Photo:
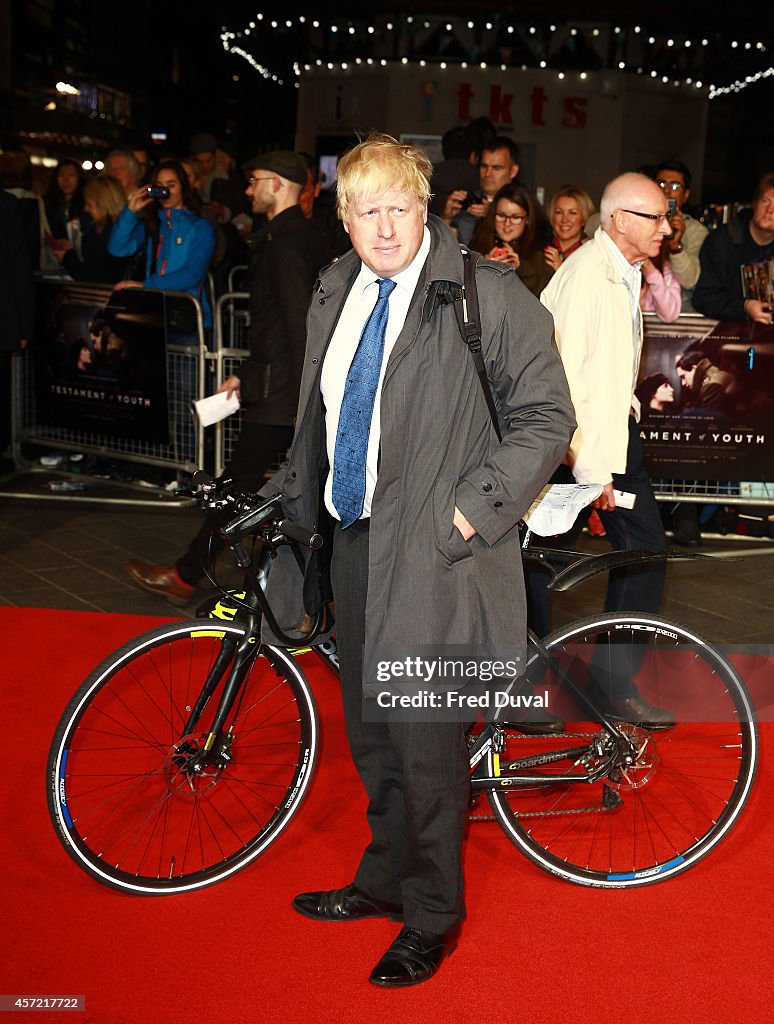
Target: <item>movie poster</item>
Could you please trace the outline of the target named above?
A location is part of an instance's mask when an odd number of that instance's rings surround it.
[[[38,325],[33,353],[36,370],[37,420],[44,425],[82,428],[85,432],[164,444],[169,443],[164,296],[160,291],[129,289],[114,292],[103,286],[45,282],[38,286]]]
[[[765,481],[774,479],[774,327],[747,322],[719,322],[696,316],[682,316],[675,323],[665,324],[652,315],[645,318],[645,338],[636,392],[641,404],[641,436],[644,442],[646,467],[653,478],[689,480]]]

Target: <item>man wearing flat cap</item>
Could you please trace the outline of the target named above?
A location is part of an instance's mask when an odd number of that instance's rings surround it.
[[[226,471],[248,489],[255,491],[272,465],[291,443],[306,343],[306,314],[319,270],[329,261],[328,246],[322,234],[303,214],[298,200],[307,179],[306,163],[299,154],[289,151],[275,151],[256,157],[242,166],[251,172],[246,192],[254,215],[263,214],[263,224],[249,240],[253,255],[249,280],[250,301],[249,357],[221,385],[218,391],[237,392],[242,406],[242,430]],[[206,549],[211,530],[206,522],[184,556],[173,565],[153,565],[137,559],[127,563],[129,574],[136,583],[148,591],[162,595],[175,604],[186,604],[194,599],[203,573],[201,552]],[[216,532],[211,539],[214,546],[223,546]]]

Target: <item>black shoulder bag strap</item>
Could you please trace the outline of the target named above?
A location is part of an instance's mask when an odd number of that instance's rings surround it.
[[[503,441],[497,412],[481,350],[481,327],[479,306],[476,282],[476,267],[479,257],[472,259],[471,251],[461,245],[460,249],[463,259],[464,275],[462,288],[454,300],[454,307],[461,335],[470,350],[495,431],[499,441]]]

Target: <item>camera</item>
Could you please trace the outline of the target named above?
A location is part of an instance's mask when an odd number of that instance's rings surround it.
[[[471,205],[480,203],[485,201],[486,197],[484,191],[477,191],[473,192],[468,192],[461,204],[461,209],[466,210]]]
[[[149,198],[156,200],[160,200],[168,198],[170,194],[169,187],[157,185],[148,185],[146,188],[146,193]]]
[[[668,198],[667,202],[668,206],[667,218],[670,219],[673,217],[676,212],[676,200],[673,198]]]

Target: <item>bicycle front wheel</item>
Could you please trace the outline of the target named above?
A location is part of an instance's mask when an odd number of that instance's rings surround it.
[[[313,695],[297,663],[282,650],[266,646],[249,664],[245,679],[222,730],[229,738],[222,758],[198,774],[185,771],[186,759],[202,749],[237,645],[247,637],[240,624],[198,619],[161,626],[133,640],[107,658],[83,683],[61,717],[48,758],[48,807],[61,842],[76,864],[100,882],[128,892],[151,895],[191,891],[225,879],[256,859],[285,829],[307,791],[318,751],[318,721]],[[191,733],[183,737],[184,725],[206,683],[214,692]]]
[[[552,633],[544,642],[552,662],[539,670],[535,691],[546,692],[552,708],[567,722],[567,735],[526,737],[506,729],[506,746],[498,761],[491,753],[492,774],[534,775],[537,768],[547,779],[529,788],[503,788],[492,791],[489,799],[498,822],[514,844],[542,869],[574,883],[607,888],[636,887],[667,879],[691,867],[716,846],[736,822],[751,789],[758,757],[758,739],[752,702],[732,664],[694,632],[655,616],[624,612],[589,618]],[[654,732],[637,723],[619,723],[636,750],[635,762],[604,770],[614,739],[569,692],[559,675],[560,670],[600,705],[632,682],[645,704],[670,710],[676,719],[673,727]],[[548,761],[551,751],[574,750],[575,763]],[[593,774],[602,767],[598,780],[591,781]],[[587,753],[576,755],[587,743]]]

